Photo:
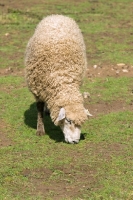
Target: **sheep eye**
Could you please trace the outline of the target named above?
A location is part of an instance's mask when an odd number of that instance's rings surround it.
[[[69,122],[70,125],[72,122],[70,119],[66,118],[67,122]]]

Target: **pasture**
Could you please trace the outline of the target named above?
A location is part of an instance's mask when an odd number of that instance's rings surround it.
[[[133,200],[133,22],[132,18],[133,4],[132,0],[113,0],[109,1],[103,0],[70,0],[63,1],[59,0],[42,0],[38,1],[32,0],[27,1],[25,0],[18,1],[14,0],[1,0],[0,5],[0,120],[0,199],[3,200],[72,200]],[[41,137],[36,136],[36,126],[37,112],[34,98],[27,88],[24,75],[24,54],[27,42],[32,35],[36,26],[41,19],[49,14],[63,14],[71,17],[75,19],[82,31],[86,46],[87,51],[88,67],[81,92],[89,92],[90,96],[85,101],[85,106],[93,116],[86,121],[82,128],[82,133],[80,142],[75,145],[66,144],[61,130],[52,123],[49,116],[46,115],[45,122],[46,135]]]

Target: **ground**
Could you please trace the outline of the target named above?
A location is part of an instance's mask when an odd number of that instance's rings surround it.
[[[10,188],[10,185],[13,184],[13,191],[14,199],[20,192],[22,189],[23,196],[19,199],[25,199],[24,193],[24,189],[29,188],[29,199],[36,199],[33,197],[40,194],[40,199],[80,199],[88,199],[88,194],[94,194],[93,199],[106,199],[112,199],[111,195],[106,194],[95,196],[96,192],[105,186],[98,184],[102,178],[105,182],[106,185],[108,177],[113,182],[112,176],[118,176],[118,181],[121,182],[121,180],[126,175],[130,178],[130,174],[126,171],[126,167],[121,164],[120,170],[115,165],[114,169],[118,172],[116,175],[112,168],[111,176],[109,174],[108,163],[113,166],[113,159],[126,155],[125,150],[127,148],[126,143],[128,141],[132,138],[132,135],[123,136],[121,141],[115,141],[111,135],[112,142],[110,143],[104,134],[99,136],[100,144],[95,142],[90,133],[89,140],[92,141],[88,143],[85,140],[85,133],[81,137],[81,146],[75,151],[74,147],[70,146],[69,153],[71,156],[67,158],[67,152],[64,153],[66,147],[63,143],[58,144],[62,147],[63,157],[55,151],[61,147],[56,146],[56,136],[49,135],[48,142],[49,146],[52,145],[52,149],[47,146],[46,153],[46,166],[43,165],[41,160],[39,160],[37,153],[43,154],[42,140],[32,138],[34,136],[23,136],[28,145],[31,139],[33,140],[33,146],[40,145],[37,151],[28,149],[28,146],[24,146],[24,149],[21,153],[17,152],[17,145],[12,154],[14,160],[12,164],[12,170],[18,165],[14,163],[16,158],[20,164],[21,171],[19,172],[25,181],[23,184],[14,181],[17,179],[12,180],[11,175],[3,176],[5,181],[5,187]],[[131,96],[128,104],[126,98],[119,94],[121,97],[116,99],[112,97],[104,99],[104,93],[98,93],[92,90],[92,94],[88,91],[90,95],[85,100],[85,107],[88,108],[92,116],[91,120],[96,119],[102,120],[101,116],[112,115],[109,124],[108,119],[104,120],[108,123],[104,125],[111,128],[109,129],[114,129],[115,122],[114,121],[113,115],[118,119],[120,128],[122,131],[124,126],[128,126],[132,127],[132,123],[129,125],[124,123],[123,115],[119,117],[117,113],[128,112],[126,113],[133,111],[133,102]],[[24,35],[15,43],[10,42],[14,40],[13,32],[8,29],[2,33],[2,40],[0,43],[4,48],[9,42],[9,46],[17,46],[13,53],[7,53],[3,48],[0,53],[3,60],[8,60],[8,63],[4,62],[4,67],[0,67],[0,78],[17,77],[24,79],[24,69],[22,60],[24,56],[24,48],[32,32],[28,33],[28,26],[24,29],[26,36],[26,41]],[[97,62],[100,56],[96,57],[96,62],[92,61],[89,62],[91,55],[87,51],[88,67],[85,78],[87,82],[94,83],[98,80],[104,85],[109,78],[128,81],[126,78],[133,78],[133,66],[131,62],[127,63],[120,60],[114,63],[105,61]],[[38,2],[34,0],[30,1],[3,0],[0,4],[1,11],[4,15],[13,11],[22,11],[28,12],[31,6],[37,7]],[[8,134],[7,130],[13,129],[18,131],[19,127],[13,127],[13,123],[9,124],[4,118],[0,122],[0,148],[11,148],[18,143],[21,147],[22,143],[18,140],[14,141]],[[4,92],[8,95],[13,97],[17,94],[13,91],[20,89],[20,97],[21,95],[21,89],[26,88],[26,84],[24,80],[18,80],[18,84],[7,84],[0,86],[0,92]],[[126,191],[122,199],[132,200],[133,194],[131,189],[126,197]],[[34,110],[34,103],[25,112],[25,117],[30,115]],[[30,168],[30,163],[32,166],[32,160],[36,159],[38,163],[36,167]],[[35,125],[26,119],[25,122],[31,128],[35,129]],[[73,0],[73,4],[77,6],[86,1],[79,0],[79,1]],[[113,190],[114,199],[120,199],[120,197],[117,198],[117,191]],[[132,95],[132,86],[129,84],[128,92]],[[54,1],[55,5],[62,5],[62,1]],[[131,25],[130,22],[126,24],[126,29],[130,29]],[[87,35],[85,31],[82,31],[85,37],[88,45]],[[97,125],[100,130],[104,130],[104,126]],[[59,130],[59,141],[62,140],[62,136]],[[59,162],[52,161],[54,155]],[[22,164],[27,161],[27,164],[23,169]],[[45,7],[48,7],[49,2],[45,1]],[[55,130],[55,126],[51,125],[51,130]],[[43,4],[44,0],[40,0],[39,4]],[[108,31],[106,37],[110,37],[110,33]],[[95,42],[97,35],[92,37]],[[20,125],[23,126],[23,121],[19,121]],[[128,155],[128,161],[133,157]],[[92,12],[96,9],[92,5]],[[17,104],[15,109],[21,108]],[[4,109],[5,104],[1,109],[2,113]],[[105,169],[100,172],[100,167]],[[17,189],[17,183],[19,186],[19,192]],[[121,22],[122,26],[126,21]],[[130,115],[127,114],[130,122]],[[92,128],[90,122],[90,132]],[[121,188],[126,189],[120,184]],[[25,41],[23,46],[22,44],[24,39]],[[11,62],[12,60],[16,60],[16,62]],[[23,107],[27,105],[22,103]],[[93,123],[96,126],[97,121]],[[82,147],[82,141],[85,141]],[[21,68],[17,66],[21,64]],[[109,127],[111,123],[113,127]],[[128,149],[132,149],[131,145]],[[66,2],[71,4],[71,1]],[[51,9],[54,10],[54,9],[51,5]],[[120,178],[119,175],[123,172]],[[115,3],[111,5],[114,7]],[[117,42],[118,38],[114,41]],[[84,90],[86,92],[86,86]],[[84,130],[86,130],[86,124]],[[93,97],[95,93],[95,98]],[[35,113],[34,118],[36,118]],[[53,144],[53,139],[55,143]]]

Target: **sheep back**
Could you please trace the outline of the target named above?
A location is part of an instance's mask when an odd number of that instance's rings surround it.
[[[79,91],[79,87],[82,83],[83,77],[85,73],[87,65],[85,44],[84,43],[82,34],[79,28],[74,20],[68,17],[60,15],[52,15],[43,19],[37,26],[34,34],[29,41],[26,50],[25,60],[26,70],[26,77],[28,86],[30,90],[35,96],[37,100],[46,102],[51,113],[51,117],[54,122],[58,115],[59,109],[62,107],[68,106],[76,104],[82,104],[83,100],[82,96]],[[82,120],[78,120],[83,122],[86,118],[85,114],[84,117],[82,115]],[[83,112],[83,105],[82,110]]]

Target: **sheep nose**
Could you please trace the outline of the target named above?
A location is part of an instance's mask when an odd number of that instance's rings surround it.
[[[67,139],[65,139],[65,142],[71,144],[78,144],[79,140],[80,139],[70,141]]]
[[[73,141],[73,144],[78,144],[79,141]]]

